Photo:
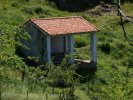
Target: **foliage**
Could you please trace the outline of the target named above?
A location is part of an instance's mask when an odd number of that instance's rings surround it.
[[[13,86],[14,82],[15,83],[12,78],[11,80],[7,72],[10,68],[12,68],[13,69],[22,68],[19,66],[20,64],[23,65],[23,62],[13,53],[11,52],[15,49],[10,48],[13,47],[15,45],[14,36],[16,34],[14,28],[15,27],[10,27],[10,26],[5,24],[5,23],[0,21],[0,45],[1,43],[0,48],[0,99],[2,98],[1,96],[2,92],[9,88],[9,87]],[[9,31],[11,35],[9,37],[8,35]],[[9,65],[10,67],[9,69]]]
[[[76,73],[76,69],[78,68],[76,64],[71,65],[68,60],[70,57],[71,56],[66,56],[60,65],[56,65],[58,66],[51,64],[48,68],[49,70],[48,75],[48,79],[52,80],[53,81],[52,84],[53,88],[53,92],[54,94],[54,90],[55,86],[58,86],[63,88],[63,87],[67,87],[70,89],[66,92],[63,91],[66,89],[63,89],[62,93],[60,93],[65,96],[61,96],[60,94],[60,97],[58,97],[62,100],[64,98],[66,100],[74,100],[75,98],[74,92],[75,90],[75,85],[77,84],[79,75]]]
[[[86,39],[84,39],[85,37],[80,35],[78,36],[76,36],[75,39],[75,47],[78,48],[87,46],[87,42],[88,43]],[[87,38],[89,38],[88,36]]]
[[[99,45],[99,47],[101,50],[102,51],[107,54],[109,54],[111,50],[110,44],[108,43],[101,43],[103,44]]]
[[[67,97],[72,97],[73,93],[75,99],[83,100],[100,99],[111,100],[120,99],[129,100],[133,98],[132,88],[133,80],[132,68],[133,64],[133,52],[132,48],[128,43],[123,36],[123,33],[119,24],[119,19],[116,15],[115,16],[116,12],[110,14],[101,12],[103,13],[98,16],[92,15],[87,11],[81,12],[73,12],[61,11],[56,8],[54,2],[50,3],[46,0],[1,0],[0,3],[0,81],[2,85],[1,91],[2,95],[2,99],[22,100],[26,99],[26,94],[27,90],[30,95],[28,95],[29,99],[36,100],[40,100],[48,98],[48,100],[52,100]],[[15,30],[30,18],[47,17],[67,16],[71,16],[75,15],[82,16],[90,22],[94,23],[101,31],[97,34],[98,42],[97,41],[98,48],[97,52],[98,56],[98,68],[94,76],[88,78],[87,82],[75,84],[77,82],[76,78],[74,74],[75,73],[75,68],[73,69],[65,63],[57,66],[53,65],[49,65],[50,68],[48,73],[48,66],[44,66],[44,65],[36,67],[30,66],[29,67],[23,62],[23,58],[19,57],[15,54],[15,45],[21,45],[19,41],[18,34],[20,32]],[[90,54],[89,45],[90,47],[89,40],[89,35],[85,36],[83,35],[81,36],[75,36],[75,45],[79,48],[75,48],[76,58],[85,59],[90,59],[89,52]],[[122,8],[127,16],[133,16],[133,4],[125,3]],[[133,25],[130,23],[126,23],[125,26],[129,36],[132,40],[132,33]],[[67,85],[66,87],[60,87],[53,83],[57,83],[60,79],[64,81]],[[26,72],[26,76],[23,84],[21,81],[21,74],[22,70]],[[37,60],[29,56],[27,59],[32,60]],[[51,91],[54,85],[54,95]],[[74,82],[74,87],[70,84]],[[27,38],[27,35],[22,36]],[[79,3],[82,7],[84,5]],[[35,12],[38,8],[39,10]],[[71,65],[76,67],[76,65]],[[71,73],[72,70],[74,73]],[[94,2],[95,0],[91,1]]]
[[[10,5],[13,7],[14,7],[18,8],[19,6],[20,5],[16,2],[15,2]]]
[[[35,12],[38,14],[42,13],[42,11],[43,11],[41,7],[39,7],[35,9]]]
[[[44,93],[47,87],[47,81],[46,83],[47,78],[45,76],[47,71],[46,70],[42,70],[41,67],[43,66],[38,66],[37,68],[33,67],[31,67],[27,68],[26,72],[26,76],[27,90],[27,99],[29,97],[29,93],[35,91],[36,91],[38,86],[41,86],[42,89],[40,90],[43,90]]]
[[[75,72],[77,67],[76,65],[70,65],[70,63],[66,60],[71,57],[66,57],[62,62],[61,64],[56,66],[56,65],[51,64],[49,67],[49,72],[48,77],[53,80],[53,83],[56,84],[59,82],[60,84],[61,82],[60,86],[62,84],[63,86],[63,84],[67,86],[68,84],[68,86],[74,84],[73,82],[75,82],[73,78],[73,76],[77,73]]]
[[[85,1],[79,0],[47,0],[51,2],[51,1],[54,2],[55,2],[55,3],[59,9],[63,10],[72,11],[79,11],[86,10],[86,9],[94,7],[102,2],[104,2],[110,4],[117,4],[118,3],[117,0],[83,0]],[[122,3],[127,2],[132,2],[132,0],[121,0]]]

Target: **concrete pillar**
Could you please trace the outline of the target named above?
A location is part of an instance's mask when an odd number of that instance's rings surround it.
[[[47,63],[50,64],[51,62],[51,37],[49,36],[48,35],[46,40],[47,44],[47,48],[46,46],[47,52]]]
[[[68,53],[68,36],[65,36],[65,52]]]
[[[90,34],[91,42],[90,40],[91,44],[91,60],[95,63],[97,63],[97,59],[96,48],[97,48],[96,43],[96,39],[97,41],[96,37],[96,33],[92,33]]]
[[[70,62],[73,63],[74,63],[74,57],[73,59],[72,55],[74,52],[74,36],[73,35],[69,35],[68,38],[68,54],[72,56],[71,57]]]

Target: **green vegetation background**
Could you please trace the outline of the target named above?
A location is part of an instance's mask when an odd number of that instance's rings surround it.
[[[120,20],[118,16],[117,17],[117,12],[113,12],[113,14],[104,13],[99,10],[100,15],[94,15],[88,12],[92,9],[79,12],[74,12],[62,11],[57,8],[54,2],[50,2],[46,0],[0,0],[0,72],[0,76],[1,80],[0,83],[5,85],[2,95],[3,100],[22,100],[26,99],[27,83],[21,83],[21,73],[17,69],[23,70],[23,66],[26,64],[15,54],[15,47],[16,43],[15,41],[15,37],[19,33],[15,31],[16,29],[31,18],[40,18],[66,16],[82,16],[90,22],[96,25],[101,31],[97,33],[98,43],[97,42],[98,49],[98,64],[96,73],[90,77],[86,83],[81,83],[76,86],[75,94],[79,100],[121,100],[119,99],[126,100],[131,100],[133,97],[133,59],[133,47],[129,45],[129,43],[124,39],[123,32],[120,25]],[[89,43],[90,39],[89,35],[75,35],[75,58],[88,59],[90,58],[89,53],[90,53],[89,48]],[[30,93],[29,100],[41,100],[46,99],[46,93],[47,93],[50,100],[57,100],[56,95],[50,93],[52,87],[48,87],[47,92],[44,93],[41,90],[41,86]],[[133,3],[124,3],[122,6],[124,13],[129,16],[133,16]],[[129,23],[125,21],[125,25],[129,38],[133,39],[133,24]],[[7,85],[13,82],[15,82],[14,86]],[[93,11],[98,10],[94,6]],[[57,87],[56,91],[57,93],[60,91]]]

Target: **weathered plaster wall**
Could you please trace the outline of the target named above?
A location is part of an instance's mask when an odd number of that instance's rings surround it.
[[[26,40],[22,40],[22,44],[23,44],[29,48],[28,50],[23,48],[21,48],[21,52],[22,52],[24,57],[32,56],[33,57],[38,57],[41,64],[45,63],[43,62],[46,61],[46,37],[42,31],[41,32],[38,28],[37,29],[35,25],[34,25],[30,22],[28,22],[25,27],[26,31],[28,32],[31,37],[30,39],[25,41]]]
[[[64,38],[65,40],[64,36],[55,36],[57,37],[52,37],[51,40],[51,52],[54,53],[64,53],[65,49],[65,47],[64,49],[65,45],[64,40],[65,42]]]

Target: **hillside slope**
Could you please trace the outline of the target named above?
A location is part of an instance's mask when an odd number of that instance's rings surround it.
[[[19,34],[19,32],[14,31],[25,22],[31,18],[44,18],[48,17],[71,16],[82,16],[90,22],[96,25],[101,31],[97,33],[98,43],[97,42],[98,49],[98,68],[95,75],[90,75],[87,82],[76,86],[75,94],[78,100],[84,100],[88,99],[93,100],[121,100],[119,99],[126,100],[131,100],[133,97],[132,89],[133,91],[133,59],[133,48],[126,40],[123,35],[123,32],[120,25],[120,20],[115,10],[112,14],[103,12],[102,10],[97,9],[97,7],[93,8],[93,9],[80,12],[72,12],[62,11],[58,10],[55,4],[46,0],[0,0],[0,67],[0,78],[1,84],[5,82],[2,79],[3,72],[5,74],[9,74],[10,79],[17,82],[14,87],[8,87],[2,94],[2,98],[6,100],[10,99],[11,100],[22,100],[25,98],[27,87],[26,82],[21,84],[21,74],[16,70],[19,69],[23,70],[22,66],[25,66],[25,64],[15,53],[15,36]],[[89,49],[89,35],[77,35],[73,38],[75,38],[75,58],[88,59],[90,58],[89,53],[90,53]],[[52,87],[48,87],[47,92],[43,94],[40,87],[30,94],[29,99],[42,100],[44,95],[48,94],[49,98],[52,100],[54,100],[54,95],[56,98],[59,96],[51,94]],[[129,16],[133,16],[133,4],[126,3],[122,5],[122,9],[124,10],[125,14]],[[129,23],[125,21],[126,30],[130,39],[133,39],[133,24]],[[60,91],[57,87],[56,92]],[[99,12],[101,14],[95,14]]]

